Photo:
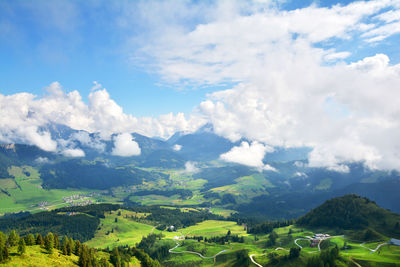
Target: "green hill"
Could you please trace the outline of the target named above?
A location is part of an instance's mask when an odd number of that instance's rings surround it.
[[[391,212],[376,205],[376,203],[366,198],[351,194],[329,200],[298,219],[297,224],[301,226],[333,228],[347,230],[356,230],[373,229],[377,232],[386,236],[400,238],[400,215]]]

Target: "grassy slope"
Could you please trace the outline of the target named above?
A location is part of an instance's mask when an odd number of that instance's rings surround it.
[[[147,224],[137,222],[130,218],[133,214],[133,216],[140,217],[144,214],[136,213],[131,211],[121,210],[117,211],[113,211],[111,214],[107,213],[105,219],[101,219],[100,228],[102,229],[97,230],[94,238],[86,242],[87,245],[92,247],[99,248],[113,247],[123,245],[128,245],[133,246],[141,241],[142,237],[147,235],[152,232],[157,233],[161,233],[161,231],[157,230],[154,226]],[[173,238],[176,234],[168,232],[163,231],[162,233],[169,238]],[[121,216],[117,216],[119,211],[121,211]],[[124,217],[128,214],[128,218]],[[117,222],[115,222],[115,218],[117,218]],[[115,231],[112,233],[112,229]],[[110,233],[107,235],[106,233]]]
[[[78,256],[73,255],[69,256],[62,255],[58,250],[54,250],[54,254],[47,254],[44,249],[39,246],[27,246],[25,254],[21,256],[17,254],[17,247],[11,247],[10,252],[11,260],[4,264],[0,264],[0,266],[19,266],[17,267],[24,266],[77,266],[78,260]]]
[[[270,182],[270,181],[260,174],[252,174],[254,175],[240,177],[235,179],[236,183],[229,185],[218,187],[211,189],[213,192],[228,193],[235,195],[244,195],[250,198],[261,194],[265,194],[266,189],[274,187]]]
[[[232,234],[237,234],[240,236],[248,236],[248,235],[242,226],[236,224],[236,222],[230,221],[207,220],[197,224],[180,230],[184,235],[193,236],[205,236],[207,237],[225,235],[230,230]]]

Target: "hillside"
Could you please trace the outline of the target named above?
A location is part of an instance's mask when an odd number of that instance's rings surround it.
[[[357,230],[369,228],[387,236],[396,237],[400,237],[400,215],[391,212],[376,205],[376,203],[366,198],[353,194],[328,200],[318,207],[312,210],[305,215],[298,219],[297,224],[301,226],[335,228],[339,228],[345,230]]]

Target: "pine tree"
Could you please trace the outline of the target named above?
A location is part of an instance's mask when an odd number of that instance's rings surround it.
[[[44,245],[44,241],[42,236],[41,234],[37,234],[36,237],[36,245],[44,246],[42,245]]]
[[[81,249],[81,244],[79,240],[76,240],[75,243],[74,250],[74,254],[78,256],[79,256]]]
[[[82,245],[81,247],[81,251],[79,257],[79,259],[78,263],[80,267],[88,267],[89,265],[89,256],[88,247],[86,245]]]
[[[66,246],[67,251],[67,255],[69,255],[69,256],[73,253],[74,247],[74,242],[72,238],[70,239],[69,240],[67,236],[67,248]]]
[[[49,254],[52,254],[53,253],[54,243],[54,237],[52,233],[50,232],[49,232],[46,237],[45,240],[45,248]]]
[[[68,251],[67,253],[67,245],[68,241],[69,241],[67,236],[64,236],[62,240],[61,250],[64,255],[67,255]]]
[[[5,245],[3,249],[3,260],[7,260],[9,257],[9,253],[7,245]]]
[[[23,238],[21,238],[18,245],[18,253],[20,253],[20,255],[24,254],[26,250],[26,246],[25,242]]]
[[[3,252],[5,244],[1,242],[1,239],[0,242],[0,263],[3,262]]]
[[[25,238],[25,241],[26,245],[31,246],[35,244],[36,243],[34,235],[32,233],[28,234]]]
[[[8,238],[8,244],[11,246],[16,246],[18,243],[20,238],[19,237],[15,230],[12,230],[9,235]]]
[[[54,238],[54,248],[56,249],[60,249],[60,243],[58,234],[55,233],[53,234]]]
[[[111,255],[110,258],[111,263],[116,267],[121,267],[121,260],[118,248],[116,246],[113,250]]]

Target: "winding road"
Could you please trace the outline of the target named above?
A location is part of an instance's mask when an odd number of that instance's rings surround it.
[[[197,252],[191,251],[172,251],[174,250],[180,246],[181,245],[177,242],[175,247],[170,249],[169,248],[169,253],[178,254],[188,253],[197,255],[204,259],[212,259],[216,257],[222,253],[223,253],[230,250],[223,250],[212,256],[207,257]]]
[[[170,251],[167,252],[174,254],[180,254],[187,253],[197,255],[202,258],[205,259],[214,259],[219,255],[225,252],[230,250],[231,249],[227,249],[223,250],[212,256],[207,257],[197,252],[193,251],[173,251],[180,246],[180,243],[176,242],[176,246],[168,250]],[[179,233],[182,237],[182,239],[185,239],[185,236],[180,232],[176,232]]]
[[[294,240],[294,242],[298,247],[302,249],[303,247],[296,242],[299,240],[311,240],[307,238],[298,238]]]
[[[251,262],[258,266],[259,267],[263,267],[263,266],[255,261],[253,257],[257,256],[261,256],[266,254],[256,255],[258,254],[252,254],[248,257],[250,257]]]
[[[381,246],[389,244],[387,242],[379,244],[375,249],[371,249],[363,245],[366,244],[365,242],[361,244],[360,245],[360,246],[367,249],[371,251],[370,254],[371,254],[377,251]]]

